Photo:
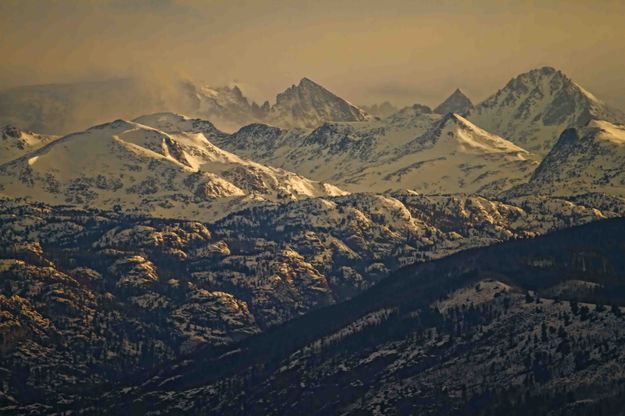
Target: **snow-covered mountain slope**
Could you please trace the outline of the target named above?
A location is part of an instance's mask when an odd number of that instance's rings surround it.
[[[438,106],[433,111],[440,114],[456,113],[462,116],[466,116],[474,107],[471,101],[460,89],[456,89],[449,97]]]
[[[486,132],[459,115],[450,114],[444,116],[432,114],[428,107],[416,105],[405,109],[383,120],[360,123],[326,123],[312,131],[288,131],[261,125],[249,126],[218,142],[220,146],[251,159],[297,172],[307,177],[330,182],[354,192],[383,192],[388,190],[411,189],[427,193],[443,193],[474,192],[495,193],[521,183],[527,179],[537,164],[528,152],[498,136]]]
[[[486,132],[457,114],[449,113],[436,122],[422,135],[396,149],[393,156],[378,163],[366,167],[361,171],[336,183],[343,183],[351,189],[367,190],[410,189],[426,193],[471,193],[494,194],[526,181],[537,165],[528,152],[498,136]]]
[[[133,120],[136,123],[151,127],[158,130],[169,134],[190,133],[200,133],[204,135],[206,139],[212,142],[226,137],[228,134],[221,131],[211,122],[203,119],[193,118],[189,118],[183,115],[167,112],[162,112],[147,115],[143,115]]]
[[[385,157],[392,157],[394,149],[423,134],[439,116],[411,109],[410,113],[396,117],[392,116],[384,120],[361,123],[325,123],[315,129],[295,129],[287,130],[260,124],[246,126],[231,136],[218,142],[218,146],[253,160],[297,172],[306,172],[313,177],[334,183],[352,172],[356,173],[361,171],[363,167],[381,160]]]
[[[502,89],[476,106],[469,114],[467,118],[481,127],[508,139],[526,149],[542,156],[546,155],[566,128],[585,125],[592,117],[613,122],[624,122],[625,116],[622,112],[611,108],[573,81],[560,71],[549,66],[529,71],[514,78]]]
[[[586,126],[568,129],[564,131],[553,148],[547,155],[533,174],[529,183],[511,191],[511,194],[520,194],[541,193],[551,195],[571,195],[590,192],[603,193],[619,196],[625,196],[625,126],[613,124],[607,121],[599,120],[591,120]]]
[[[303,127],[314,128],[327,121],[363,121],[372,118],[366,112],[344,100],[318,84],[307,78],[303,78],[298,85],[293,85],[276,96],[276,102],[271,108],[268,115],[268,121],[272,124],[284,127]]]
[[[218,148],[208,141],[203,133],[181,132],[170,134],[133,122],[119,120],[66,136],[22,157],[0,167],[0,189],[4,195],[31,199],[56,204],[71,204],[108,209],[118,206],[125,210],[161,216],[207,220],[215,219],[235,210],[264,201],[285,201],[306,197],[339,195],[344,193],[333,186],[312,181],[292,173],[251,162]],[[172,115],[168,118],[193,126],[199,123]],[[157,121],[167,117],[160,115]]]
[[[27,131],[23,131],[14,126],[7,125],[0,130],[0,165],[17,158],[29,152],[39,148],[57,138],[57,136],[47,135],[43,135]]]

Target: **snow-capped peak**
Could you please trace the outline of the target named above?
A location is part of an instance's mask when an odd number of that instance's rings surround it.
[[[444,147],[448,151],[456,148],[463,152],[494,153],[503,153],[518,154],[525,158],[530,155],[527,151],[511,142],[484,130],[460,115],[455,113],[447,113],[424,134],[413,142],[408,144],[409,147],[414,144],[420,147],[431,143],[432,145],[441,146],[439,142],[444,141]]]
[[[542,156],[548,153],[557,140],[561,132],[569,127],[584,126],[591,118],[596,118],[619,122],[625,120],[623,113],[607,106],[600,100],[573,81],[561,71],[547,66],[523,73],[512,79],[499,91],[478,105],[467,115],[470,120],[488,130],[507,138],[517,144]]]
[[[460,115],[453,113],[448,113],[434,122],[426,131],[414,139],[395,149],[391,158],[386,158],[368,166],[339,183],[351,190],[365,190],[410,189],[427,194],[444,193],[473,193],[492,194],[525,182],[538,164],[527,151],[500,137],[485,131]]]

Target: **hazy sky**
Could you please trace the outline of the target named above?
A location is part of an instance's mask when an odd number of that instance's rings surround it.
[[[166,81],[180,76],[203,80],[216,85],[237,81],[248,95],[257,100],[274,100],[276,93],[306,75],[355,103],[366,104],[388,99],[397,104],[415,103],[436,104],[458,85],[477,102],[504,85],[512,76],[537,66],[550,65],[559,68],[605,101],[625,108],[625,0],[511,1],[321,0],[310,1],[262,0],[193,1],[189,0],[0,0],[0,87],[26,84],[88,80],[135,75]]]

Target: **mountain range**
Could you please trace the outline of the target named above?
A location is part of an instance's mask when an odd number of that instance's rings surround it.
[[[382,120],[363,123],[325,123],[316,129],[296,131],[256,125],[249,126],[218,141],[220,146],[240,155],[263,163],[293,171],[311,178],[336,184],[346,190],[356,192],[383,192],[390,190],[410,189],[426,193],[494,193],[507,189],[528,179],[537,164],[534,157],[527,151],[500,137],[485,131],[459,115],[451,113],[441,116],[425,108],[418,112],[401,113]]]
[[[390,111],[390,104],[366,112],[306,77],[277,96],[275,104],[251,102],[237,86],[216,88],[187,81],[172,85],[172,91],[153,91],[134,80],[22,88],[0,92],[0,120],[12,123],[0,130],[0,413],[4,414],[59,414],[65,411],[110,414],[381,414],[484,415],[529,412],[540,414],[612,414],[622,396],[622,320],[624,303],[622,246],[625,209],[625,117],[557,70],[546,66],[519,75],[486,100],[476,104],[458,89],[433,110],[421,103]],[[80,111],[83,101],[106,109],[97,117],[112,117],[69,133],[63,129],[88,122]],[[117,111],[132,115],[120,119],[111,103],[123,97],[129,99]]]
[[[0,125],[11,124],[21,129],[50,134],[66,134],[117,118],[132,119],[150,112],[169,112],[180,113],[209,120],[223,130],[232,132],[244,125],[256,122],[264,122],[283,127],[315,127],[323,121],[362,121],[372,118],[366,112],[307,78],[303,78],[297,85],[293,85],[277,95],[275,105],[267,102],[260,106],[246,97],[238,86],[213,87],[205,84],[186,80],[172,82],[165,87],[158,83],[136,79],[117,79],[105,81],[70,84],[57,84],[20,87],[0,91]]]
[[[104,209],[122,208],[128,212],[152,213],[159,216],[213,220],[232,212],[262,201],[284,201],[305,197],[341,195],[345,192],[333,186],[308,180],[295,174],[242,159],[211,144],[205,136],[221,135],[210,123],[168,114],[158,114],[148,117],[142,117],[137,121],[168,125],[169,134],[135,122],[118,120],[58,139],[26,155],[0,166],[0,192],[6,196],[25,197],[49,203],[94,206]],[[178,130],[183,126],[185,131]]]
[[[307,78],[280,94],[275,105],[252,105],[237,87],[214,90],[206,88],[196,91],[202,111],[212,114],[250,114],[304,127],[286,128],[255,122],[232,133],[221,132],[211,121],[164,112],[141,116],[131,121],[112,121],[59,139],[7,128],[2,135],[7,162],[1,166],[0,192],[7,196],[26,197],[48,203],[72,203],[109,209],[122,206],[128,212],[210,221],[259,203],[359,192],[382,193],[407,189],[426,194],[478,194],[489,197],[530,194],[562,196],[597,192],[623,197],[622,164],[623,127],[616,121],[618,112],[607,107],[559,71],[546,67],[517,76],[496,94],[475,106],[459,89],[434,110],[422,105],[409,106],[383,119],[375,119]],[[524,132],[522,124],[534,131],[532,144]],[[515,132],[501,137],[494,131]],[[563,136],[551,144],[556,131]],[[544,157],[540,149],[550,148]],[[525,149],[524,144],[539,152]]]

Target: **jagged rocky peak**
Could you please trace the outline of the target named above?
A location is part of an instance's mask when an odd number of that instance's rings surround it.
[[[561,71],[551,66],[545,66],[540,68],[536,68],[512,78],[507,84],[505,88],[524,91],[545,79],[550,79],[555,77],[555,79],[561,82],[572,83],[572,80]]]
[[[509,81],[504,90],[522,96],[529,93],[531,98],[537,101],[542,98],[550,98],[546,110],[542,115],[541,121],[546,125],[556,125],[564,121],[569,114],[576,110],[581,111],[575,121],[577,125],[584,125],[590,118],[590,108],[602,105],[600,100],[577,84],[563,72],[552,67],[547,66],[524,73]],[[522,116],[529,113],[528,109],[522,108],[518,115]]]
[[[235,96],[246,99],[247,101],[247,99],[243,94],[240,88],[236,85],[230,88],[230,89]]]
[[[362,121],[370,119],[369,115],[363,110],[355,106],[308,78],[303,78],[297,85],[293,85],[277,96],[275,105],[271,109],[269,120],[277,124],[288,127],[308,127],[313,128],[326,121]]]
[[[556,142],[559,136],[566,128],[583,126],[592,118],[604,119],[613,122],[623,122],[625,116],[621,111],[611,108],[571,79],[561,71],[549,66],[544,66],[519,75],[508,82],[505,87],[478,105],[469,113],[468,118],[482,127],[509,139],[519,145],[542,156],[546,155]]]
[[[434,109],[434,113],[444,114],[452,112],[457,113],[461,115],[466,116],[474,107],[471,101],[460,89],[456,89],[446,100]]]
[[[302,127],[307,128],[314,128],[326,121],[363,121],[371,118],[365,111],[351,104],[310,79],[304,77],[297,85],[293,85],[277,95],[276,102],[273,106],[267,101],[260,105],[248,99],[238,86],[227,87],[213,87],[188,83],[187,88],[189,93],[196,101],[192,113],[209,120],[222,130],[232,132],[247,124],[262,122],[286,128]]]
[[[188,98],[190,102],[188,109],[183,112],[208,120],[223,131],[233,132],[242,126],[249,123],[261,121],[268,112],[267,108],[259,106],[247,98],[238,86],[231,86],[213,87],[209,85],[191,82],[192,81],[185,81],[180,84],[183,91],[183,96]]]
[[[309,94],[318,94],[328,96],[334,94],[314,82],[308,78],[302,78],[297,85],[293,84],[283,92],[278,94],[276,98],[276,105],[278,106],[289,103],[295,99],[305,99],[305,96]]]
[[[298,84],[293,84],[284,91],[282,93],[278,93],[276,99],[277,104],[279,104],[289,97],[304,89],[308,87],[314,87],[318,85],[307,78],[302,78]]]

